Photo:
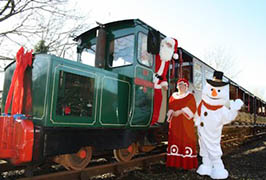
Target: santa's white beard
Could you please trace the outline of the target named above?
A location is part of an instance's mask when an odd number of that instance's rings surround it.
[[[170,61],[172,59],[173,53],[174,52],[173,48],[169,48],[165,46],[163,48],[162,46],[159,53],[161,60],[166,61]]]

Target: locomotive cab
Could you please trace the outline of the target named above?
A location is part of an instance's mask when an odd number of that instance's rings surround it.
[[[77,50],[78,54],[77,61],[115,74],[115,77],[111,77],[107,75],[103,78],[104,84],[104,90],[101,107],[103,115],[108,114],[108,117],[103,117],[103,124],[107,124],[111,125],[114,121],[109,119],[112,117],[118,121],[124,120],[120,124],[120,126],[133,127],[148,127],[152,118],[153,96],[153,81],[154,61],[155,55],[147,52],[147,45],[148,33],[152,28],[139,20],[125,20],[111,23],[99,26],[88,31],[75,38],[78,43]],[[113,85],[118,83],[118,87],[122,85],[127,87],[125,91],[117,87],[117,85],[113,86]]]

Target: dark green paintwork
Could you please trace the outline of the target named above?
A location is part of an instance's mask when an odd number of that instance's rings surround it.
[[[133,116],[131,124],[132,126],[136,126],[137,127],[143,125],[149,125],[151,117],[152,117],[153,101],[153,89],[151,88],[146,87],[146,91],[144,87],[139,85],[135,85],[134,90],[134,107]],[[140,78],[147,81],[152,82],[153,76],[153,72],[150,70],[142,66],[137,66],[135,72],[135,77]],[[143,71],[145,71],[149,74],[146,76],[143,75]]]
[[[140,78],[147,81],[152,82],[153,67],[149,68],[142,65],[136,60],[137,53],[135,50],[134,55],[134,61],[132,65],[115,68],[108,67],[108,62],[104,69],[97,68],[77,62],[64,59],[51,55],[40,54],[35,56],[32,71],[32,78],[33,116],[34,124],[49,127],[94,127],[133,128],[144,128],[149,126],[152,117],[153,97],[153,89],[148,87],[145,91],[142,86],[134,84],[134,78]],[[94,92],[92,116],[83,117],[73,116],[64,116],[56,114],[56,105],[59,91],[58,88],[60,71],[69,72],[94,79]],[[107,40],[124,35],[131,34],[135,34],[135,49],[137,49],[137,38],[138,32],[148,33],[147,26],[138,25],[143,22],[136,20],[130,20],[122,22],[110,24],[106,27],[108,36]],[[15,63],[6,69],[5,85],[3,95],[3,102],[5,102],[15,65]],[[94,29],[83,34],[87,43],[95,43]],[[145,76],[143,71],[149,72]]]
[[[131,99],[130,101],[131,96],[131,92],[132,86],[129,82],[105,76],[102,80],[102,86],[100,94],[100,105],[99,122],[104,125],[113,124],[113,125],[122,126],[126,125],[129,119],[129,110]]]

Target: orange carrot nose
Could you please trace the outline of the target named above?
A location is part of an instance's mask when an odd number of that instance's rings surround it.
[[[214,89],[213,88],[211,96],[212,95],[214,97],[216,97],[218,95],[216,90]]]

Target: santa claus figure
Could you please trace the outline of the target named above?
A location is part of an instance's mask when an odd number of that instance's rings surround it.
[[[161,41],[159,54],[156,55],[155,69],[154,80],[154,98],[153,115],[151,125],[155,124],[159,119],[160,116],[162,120],[163,122],[166,114],[166,103],[167,99],[166,94],[168,88],[168,84],[166,76],[168,71],[170,60],[172,60],[172,58],[177,59],[178,57],[177,50],[178,44],[177,40],[169,37],[166,37]]]
[[[240,99],[234,101],[230,101],[230,108],[225,107],[225,105],[229,100],[229,82],[222,82],[223,73],[219,71],[215,71],[213,76],[213,80],[207,80],[206,85],[203,89],[202,96],[202,100],[198,107],[198,115],[195,124],[198,129],[199,144],[200,150],[200,155],[202,158],[202,163],[197,170],[197,173],[201,175],[207,175],[214,179],[226,179],[228,176],[228,171],[224,167],[224,165],[221,159],[222,153],[221,145],[220,144],[223,125],[227,124],[235,119],[243,103]]]

